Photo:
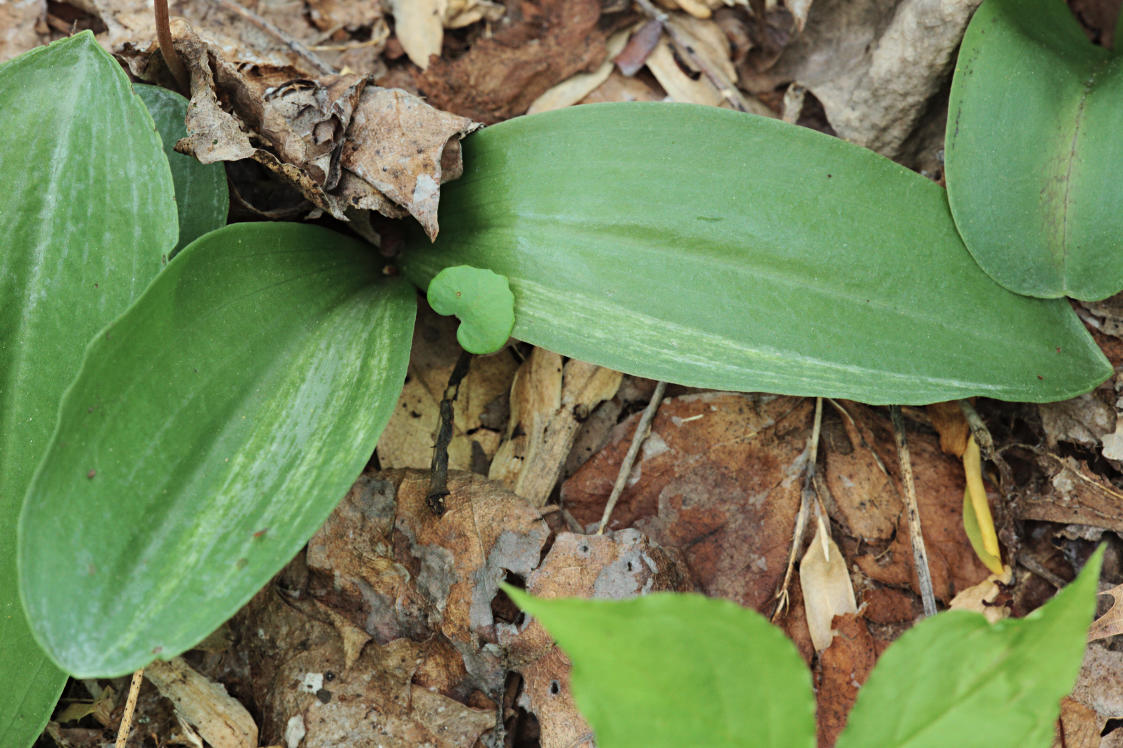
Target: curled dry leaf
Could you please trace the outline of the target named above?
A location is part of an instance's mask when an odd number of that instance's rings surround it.
[[[7,60],[44,43],[37,30],[45,19],[47,7],[46,0],[15,0],[17,1],[0,4],[0,63]]]
[[[1088,642],[1123,634],[1123,585],[1118,585],[1100,593],[1104,595],[1110,595],[1114,602],[1107,612],[1092,623],[1088,633]]]
[[[1089,469],[1087,465],[1073,457],[1060,457],[1044,451],[1036,453],[1036,461],[1045,480],[1023,494],[1023,500],[1017,504],[1020,514],[1019,519],[1028,519],[1067,524],[1075,524],[1123,532],[1123,492]]]
[[[206,163],[252,158],[292,183],[311,204],[343,221],[349,209],[374,210],[391,217],[414,216],[432,239],[438,233],[437,208],[440,184],[462,174],[459,139],[479,126],[467,120],[435,109],[405,91],[375,87],[366,76],[316,74],[292,65],[247,64],[225,58],[221,50],[197,35],[185,21],[177,20],[173,25],[174,44],[191,76],[191,101],[187,121],[189,135],[176,147]]]
[[[994,623],[1010,615],[1009,600],[1001,600],[1005,587],[1009,586],[1013,580],[1012,571],[1007,566],[1003,574],[999,575],[992,573],[985,579],[977,584],[960,591],[949,603],[949,609],[956,610],[967,610],[979,613],[985,616],[989,622]]]
[[[837,545],[827,532],[825,522],[820,518],[816,534],[800,562],[799,576],[806,618],[812,641],[817,652],[821,652],[831,645],[834,635],[832,623],[835,616],[858,611],[846,561]]]
[[[391,7],[395,23],[395,34],[410,60],[423,70],[427,69],[431,55],[440,55],[443,40],[444,15],[448,5],[447,0],[391,0]]]
[[[626,599],[656,591],[692,591],[689,574],[679,555],[660,547],[634,529],[606,535],[559,534],[542,564],[527,577],[526,590],[535,596],[547,598],[574,597],[605,599]],[[592,732],[576,708],[569,685],[570,663],[537,620],[532,620],[521,629],[515,625],[500,625],[497,631],[500,643],[506,646],[511,666],[523,675],[524,684],[519,704],[537,717],[541,731],[541,745],[545,748],[592,745]]]

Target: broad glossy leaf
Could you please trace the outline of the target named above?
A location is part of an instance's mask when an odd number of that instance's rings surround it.
[[[815,746],[815,705],[809,672],[791,641],[759,614],[726,601],[699,596],[657,593],[625,601],[535,598],[515,589],[503,588],[522,609],[539,619],[573,663],[571,681],[574,698],[581,712],[594,728],[598,746],[609,748],[620,746],[670,747],[691,746],[746,746],[794,748]]]
[[[0,684],[0,746],[23,746],[34,742],[47,720],[66,679],[34,642],[19,601],[16,568],[16,522],[28,483],[51,435],[62,394],[78,370],[85,346],[94,333],[122,311],[158,272],[177,235],[171,176],[151,119],[118,65],[87,32],[27,53],[0,66],[0,172],[5,186],[0,192]]]
[[[230,616],[295,554],[339,502],[372,453],[404,381],[416,302],[413,290],[402,279],[382,277],[376,250],[327,230],[300,224],[235,224],[202,237],[179,254],[138,301],[91,343],[79,375],[63,401],[58,428],[31,486],[20,523],[20,575],[24,602],[38,640],[63,667],[83,677],[119,675],[190,648]]]
[[[1123,161],[1123,57],[1089,43],[1066,4],[1053,0],[986,0],[973,18],[962,43],[952,88],[945,150],[948,191],[953,215],[966,244],[984,270],[998,282],[1016,292],[1041,297],[1071,296],[1082,299],[1101,299],[1123,289],[1123,183],[1116,172]]]
[[[489,270],[465,266],[456,266],[443,269],[430,281],[427,291],[428,304],[440,315],[455,315],[462,321],[457,331],[458,342],[468,352],[476,354],[489,354],[498,351],[509,339],[514,323],[514,300],[507,279]]]
[[[201,235],[225,225],[229,206],[229,199],[225,168],[222,162],[203,165],[195,158],[176,152],[174,146],[178,140],[187,136],[185,122],[188,100],[177,92],[151,85],[135,84],[135,90],[144,102],[156,123],[173,176],[179,220],[179,238],[172,256]]]
[[[1110,375],[1111,368],[1066,302],[1023,298],[1001,288],[982,272],[961,243],[941,187],[875,154],[811,130],[721,109],[671,104],[609,104],[578,107],[510,120],[464,140],[465,177],[442,186],[439,239],[431,247],[420,237],[406,250],[404,272],[422,289],[441,268],[465,263],[507,276],[517,303],[514,336],[557,352],[641,376],[708,388],[841,397],[872,403],[925,403],[979,395],[1018,401],[1060,400],[1088,390]]]
[[[1103,553],[1102,549],[1091,558],[1078,578],[1046,605],[1022,619],[1004,619],[992,625],[976,612],[949,611],[925,620],[906,632],[882,655],[860,694],[836,748],[864,748],[871,745],[916,748],[955,746],[963,748],[1047,748],[1051,746],[1061,698],[1070,692],[1081,667],[1088,627],[1094,611],[1097,584]]]

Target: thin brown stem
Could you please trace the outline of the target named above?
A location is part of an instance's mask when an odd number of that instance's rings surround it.
[[[183,93],[190,94],[190,81],[182,62],[174,47],[171,35],[167,0],[154,0],[155,20],[158,44],[166,64]]]
[[[904,424],[899,405],[890,405],[889,409],[898,453],[902,481],[904,488],[907,524],[914,557],[914,565],[918,580],[925,616],[933,616],[937,612],[930,570],[922,532],[911,461]]]

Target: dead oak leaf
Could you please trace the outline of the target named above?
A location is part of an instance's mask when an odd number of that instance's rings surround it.
[[[1123,583],[1100,593],[1104,595],[1110,595],[1114,601],[1112,607],[1103,615],[1094,621],[1089,628],[1088,637],[1088,642],[1123,634]]]
[[[253,158],[295,186],[310,203],[343,221],[349,209],[373,210],[389,217],[413,216],[433,239],[438,232],[437,211],[440,184],[463,173],[459,139],[480,126],[470,120],[437,110],[407,92],[373,86],[365,75],[327,75],[297,66],[227,59],[220,47],[202,38],[185,22],[179,19],[173,25],[174,43],[191,77],[191,101],[186,122],[189,135],[176,148],[206,163]]]

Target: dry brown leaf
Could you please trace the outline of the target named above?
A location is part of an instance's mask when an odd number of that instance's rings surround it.
[[[542,564],[527,577],[526,588],[533,595],[546,598],[573,597],[604,599],[625,599],[656,591],[693,591],[687,571],[678,555],[661,548],[635,530],[626,530],[606,535],[559,534]],[[542,748],[565,748],[569,746],[592,745],[592,731],[577,709],[569,685],[570,663],[537,620],[532,620],[521,628],[505,624],[497,627],[498,641],[507,648],[510,665],[524,676],[525,685],[519,704],[537,717],[540,727]]]
[[[579,73],[552,87],[536,99],[528,108],[527,115],[567,107],[575,104],[607,80],[614,68],[613,61],[606,61],[596,70],[590,73]],[[619,32],[610,37],[606,44],[607,54],[611,57],[617,57],[627,42],[628,32]]]
[[[1113,651],[1100,644],[1092,644],[1086,649],[1080,672],[1071,695],[1072,698],[1089,707],[1104,719],[1116,719],[1123,718],[1123,690],[1120,686],[1120,674],[1123,670],[1123,652]]]
[[[329,606],[382,644],[403,638],[425,640],[439,634],[458,649],[468,676],[493,691],[501,687],[504,670],[497,652],[487,646],[495,640],[491,603],[506,572],[524,576],[535,567],[549,531],[539,514],[522,499],[481,477],[451,472],[445,513],[437,518],[426,505],[429,475],[419,471],[389,471],[382,473],[364,473],[325,524],[308,543],[307,564],[312,573],[311,596],[321,604]]]
[[[505,6],[494,0],[448,0],[444,18],[445,28],[461,28],[480,21],[485,20],[494,22],[500,20],[506,12]]]
[[[1048,448],[1055,448],[1058,442],[1065,441],[1092,449],[1098,448],[1102,440],[1104,456],[1110,459],[1123,459],[1123,434],[1118,430],[1123,424],[1123,419],[1117,419],[1115,409],[1103,401],[1097,392],[1092,392],[1064,401],[1037,405]]]
[[[663,547],[681,551],[697,583],[709,596],[727,598],[747,607],[764,611],[783,577],[800,497],[800,479],[807,457],[805,450],[814,403],[805,399],[708,392],[663,400],[609,526],[638,528]],[[611,442],[562,485],[562,504],[583,524],[598,522],[639,418],[637,413],[616,428]]]
[[[813,645],[818,653],[830,646],[833,638],[832,622],[835,616],[858,611],[846,561],[834,540],[829,537],[824,520],[820,517],[816,533],[800,562],[799,577],[804,603],[805,614]]]
[[[177,715],[193,727],[213,748],[256,748],[258,744],[258,728],[250,714],[241,703],[229,695],[223,686],[210,680],[190,667],[182,658],[177,657],[167,661],[157,660],[145,668],[144,675],[175,707]]]
[[[1123,634],[1123,583],[1099,593],[1103,595],[1110,595],[1113,600],[1112,607],[1100,617],[1093,622],[1089,628],[1088,637],[1088,642]]]
[[[173,25],[176,47],[191,76],[192,102],[187,119],[188,135],[177,147],[205,163],[253,158],[295,186],[316,207],[344,221],[349,209],[374,210],[391,217],[414,216],[432,239],[437,234],[437,207],[440,183],[458,177],[462,170],[459,139],[478,127],[468,120],[434,109],[415,96],[399,90],[375,87],[364,76],[315,74],[291,65],[241,64],[242,60],[228,60],[217,47],[198,36],[185,21],[178,19]],[[131,61],[134,71],[149,71],[157,56],[154,47]]]
[[[511,390],[511,414],[505,441],[499,446],[488,477],[501,483],[536,506],[544,506],[560,476],[581,424],[599,403],[614,397],[622,378],[621,373],[572,359],[563,366],[561,356],[536,347],[516,375]]]
[[[856,702],[860,686],[865,682],[877,659],[877,647],[864,619],[852,612],[836,617],[833,627],[838,631],[831,645],[820,654],[819,664],[815,671],[816,687],[818,745],[823,746],[832,746],[845,725],[847,716]]]
[[[442,45],[445,14],[448,8],[448,0],[391,0],[390,4],[395,23],[395,33],[403,48],[411,61],[423,70],[427,69],[432,55],[440,56]]]
[[[825,464],[824,479],[834,503],[832,515],[852,536],[868,543],[883,543],[892,538],[896,532],[903,509],[903,504],[894,482],[887,472],[881,456],[870,448],[875,435],[867,430],[863,432],[855,421],[846,415],[837,420],[831,419],[823,424],[823,446],[821,450]]]
[[[1062,699],[1059,718],[1055,730],[1053,748],[1102,748],[1100,734],[1107,720],[1099,716],[1094,710],[1068,696]]]
[[[0,4],[0,62],[13,58],[43,43],[39,29],[45,30],[45,21],[47,10],[47,0],[13,0]]]
[[[530,104],[549,88],[577,73],[594,70],[606,60],[605,33],[597,27],[601,9],[600,0],[538,0],[521,4],[524,14],[522,20],[478,41],[464,54],[454,61],[434,60],[428,69],[417,78],[417,86],[434,105],[482,122],[492,123],[525,113]]]
[[[1046,483],[1024,493],[1022,501],[1018,505],[1021,519],[1030,519],[1067,524],[1079,524],[1123,533],[1123,492],[1093,472],[1083,463],[1071,457],[1061,458],[1045,452],[1036,454],[1036,460]]]

